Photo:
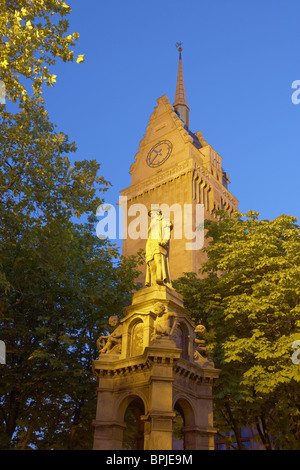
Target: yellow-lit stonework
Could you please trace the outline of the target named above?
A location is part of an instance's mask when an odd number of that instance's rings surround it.
[[[176,418],[176,411],[180,413],[184,422],[182,439],[185,449],[214,449],[212,385],[219,373],[206,353],[205,345],[201,337],[205,330],[204,325],[194,325],[180,295],[171,287],[168,273],[170,264],[169,253],[170,231],[164,232],[163,227],[169,226],[169,220],[164,218],[160,211],[153,211],[149,226],[156,238],[148,238],[146,246],[146,262],[147,266],[146,287],[136,292],[133,296],[131,305],[125,308],[121,320],[115,314],[110,317],[109,322],[113,330],[109,335],[100,337],[97,342],[99,357],[93,363],[93,372],[98,381],[98,403],[95,423],[94,449],[103,450],[120,450],[124,448],[124,431],[126,427],[125,415],[129,405],[138,424],[138,430],[134,445],[139,450],[173,450],[174,422]]]
[[[167,204],[170,208],[171,220],[174,224],[174,214],[172,208],[179,204],[184,215],[184,204],[192,205],[191,219],[190,223],[192,232],[196,231],[196,221],[195,210],[196,204],[204,204],[204,218],[215,218],[214,212],[219,209],[225,209],[229,214],[238,209],[238,201],[228,190],[229,178],[222,168],[222,159],[217,153],[204,139],[201,132],[191,133],[178,115],[166,96],[162,96],[157,101],[157,105],[150,119],[146,134],[140,143],[139,150],[130,169],[131,177],[131,186],[121,191],[121,195],[126,199],[127,208],[123,207],[127,214],[124,220],[126,234],[135,215],[130,216],[130,207],[134,204],[143,204],[150,210],[153,204]],[[202,249],[194,250],[186,250],[186,243],[190,241],[185,238],[175,238],[172,232],[170,251],[170,257],[177,260],[172,263],[170,275],[173,281],[181,276],[183,272],[198,272],[201,265],[205,259]],[[157,166],[149,166],[155,155],[148,154],[156,144],[165,141],[170,142],[172,149],[167,159]],[[133,239],[129,236],[123,240],[123,256],[136,254],[140,248],[145,250],[146,239],[141,238]],[[182,232],[184,235],[184,217],[182,217]],[[140,281],[145,280],[145,270]]]
[[[134,294],[132,304],[125,308],[122,319],[113,315],[110,321],[113,331],[108,337],[100,337],[98,341],[99,357],[93,361],[93,372],[98,382],[98,402],[94,429],[94,450],[120,450],[124,448],[124,433],[126,429],[126,411],[130,408],[138,424],[136,440],[138,450],[174,450],[174,424],[179,413],[183,419],[182,448],[186,450],[214,450],[213,404],[212,387],[220,372],[208,356],[202,336],[205,327],[193,323],[180,295],[172,288],[172,282],[186,272],[198,272],[205,258],[199,233],[203,232],[203,219],[214,219],[216,210],[224,209],[230,214],[238,209],[238,200],[228,191],[229,177],[222,167],[222,158],[204,139],[201,132],[192,133],[189,129],[189,109],[186,98],[180,49],[175,101],[173,107],[166,95],[159,98],[130,170],[131,176],[131,186],[121,191],[120,203],[124,213],[123,255],[136,255],[141,248],[145,253],[145,261],[141,278],[144,288]],[[141,226],[142,236],[130,236],[132,224],[136,222],[138,209],[144,214]],[[162,206],[169,207],[167,217]],[[195,249],[193,236],[197,242]]]
[[[126,427],[124,417],[128,405],[133,404],[139,420],[140,436],[138,448],[142,450],[172,450],[173,424],[176,409],[179,409],[184,417],[184,448],[188,450],[197,449],[214,449],[214,431],[213,424],[212,397],[212,384],[220,372],[214,368],[213,362],[205,355],[205,348],[199,346],[202,340],[197,339],[197,330],[183,304],[181,296],[173,289],[164,285],[157,285],[142,289],[135,294],[131,305],[125,309],[124,316],[116,328],[122,328],[122,339],[111,350],[102,352],[105,347],[99,349],[99,358],[93,362],[93,372],[98,381],[98,404],[95,422],[94,450],[123,450],[123,433]]]

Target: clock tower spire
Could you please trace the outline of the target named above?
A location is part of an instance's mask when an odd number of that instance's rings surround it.
[[[187,103],[185,86],[183,73],[182,58],[181,51],[182,53],[182,42],[175,44],[178,49],[179,53],[179,59],[177,79],[175,97],[174,103],[173,105],[176,112],[182,120],[187,128],[189,128],[189,107]]]
[[[192,132],[189,127],[189,107],[187,103],[183,76],[181,43],[177,43],[179,59],[177,83],[174,104],[173,106],[166,95],[159,97],[152,113],[145,133],[139,144],[139,148],[130,167],[131,185],[121,191],[120,205],[124,212],[124,234],[122,255],[127,256],[135,255],[141,248],[144,252],[148,235],[148,223],[149,211],[158,207],[171,213],[167,215],[174,227],[171,236],[169,259],[175,260],[170,266],[170,280],[178,279],[185,272],[195,272],[198,276],[199,270],[207,258],[205,253],[200,246],[206,240],[200,240],[202,233],[200,219],[200,209],[202,218],[216,220],[218,216],[215,211],[225,209],[229,215],[238,210],[238,201],[228,190],[229,176],[223,169],[221,157],[204,138],[201,131]],[[144,282],[146,273],[145,266],[139,281]]]

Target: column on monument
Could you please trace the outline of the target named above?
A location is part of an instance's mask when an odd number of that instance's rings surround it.
[[[210,450],[214,450],[214,439],[216,431],[213,425],[213,408],[212,385],[212,378],[206,377],[204,382],[201,386],[201,397],[197,398],[195,407],[196,413],[196,423],[201,423],[201,425],[197,426],[193,429],[186,429],[185,431],[187,437],[189,435],[195,449]]]
[[[184,427],[183,430],[184,436],[185,450],[214,450],[214,442],[216,431],[212,430],[203,429],[196,426],[192,426],[190,427]]]
[[[184,384],[177,375],[175,382],[174,409],[178,410],[183,417],[184,425],[182,429],[184,437],[184,450],[214,450],[214,438],[217,430],[213,427],[213,402],[211,386],[212,384],[212,379],[208,377],[204,378],[204,383],[198,380],[195,382],[191,379],[188,379],[188,373]]]
[[[172,442],[173,422],[175,415],[172,406],[173,369],[172,366],[172,361],[168,363],[162,351],[161,357],[155,357],[154,360],[150,383],[150,402],[149,413],[147,417],[148,424],[145,427],[146,434],[145,439],[145,450],[172,450]]]
[[[123,433],[126,426],[122,423],[115,420],[115,411],[116,407],[115,400],[115,396],[113,387],[109,387],[107,383],[104,390],[100,385],[97,390],[98,396],[96,418],[93,422],[94,430],[94,439],[93,450],[121,450],[123,441]],[[100,376],[99,386],[102,381]]]

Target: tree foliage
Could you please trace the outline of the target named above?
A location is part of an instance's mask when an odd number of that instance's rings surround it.
[[[66,62],[74,60],[74,52],[71,48],[79,37],[78,33],[68,34],[69,23],[67,17],[72,10],[63,0],[7,0],[0,3],[0,62],[1,80],[5,83],[7,98],[14,102],[18,100],[25,102],[32,93],[35,98],[41,98],[43,84],[52,87],[56,80],[56,75],[52,73],[51,67],[55,65],[57,58]],[[77,57],[77,62],[83,62],[83,54]],[[27,86],[30,82],[32,88],[30,92]]]
[[[97,356],[96,339],[107,327],[108,316],[119,313],[130,301],[136,275],[136,264],[133,258],[120,258],[116,246],[97,238],[95,213],[109,184],[99,173],[100,165],[96,160],[75,161],[76,146],[63,132],[59,132],[49,118],[42,95],[43,85],[51,86],[56,82],[52,69],[57,59],[72,61],[75,53],[69,48],[74,46],[79,34],[68,34],[67,16],[71,10],[62,0],[9,0],[0,3],[0,78],[5,84],[7,103],[0,106],[0,335],[6,346],[6,365],[0,365],[0,448],[6,449],[91,449],[93,435],[92,422],[95,416],[96,402],[96,383],[92,376],[91,363]],[[76,62],[83,61],[81,54]]]
[[[300,449],[300,398],[299,394],[300,366],[292,361],[293,342],[300,339],[300,255],[299,228],[294,217],[282,215],[273,220],[258,220],[259,213],[250,212],[246,214],[235,214],[230,218],[223,213],[220,222],[207,222],[207,235],[211,241],[207,251],[208,259],[203,268],[204,278],[198,279],[192,273],[176,282],[176,288],[184,294],[187,304],[197,319],[201,319],[208,329],[207,339],[209,348],[216,365],[222,371],[215,390],[216,418],[221,431],[234,434],[233,438],[229,438],[229,446],[234,441],[242,449],[241,430],[245,425],[255,429],[260,443],[268,449]]]
[[[92,360],[97,357],[96,340],[101,333],[107,329],[108,317],[113,313],[120,314],[124,306],[130,302],[135,276],[134,263],[131,259],[118,261],[118,253],[116,249],[97,239],[94,234],[95,221],[83,225],[65,224],[61,225],[54,221],[51,225],[25,230],[17,241],[13,240],[5,255],[1,251],[2,269],[10,286],[1,302],[1,335],[5,340],[7,352],[7,366],[2,366],[1,383],[2,396],[0,403],[3,420],[1,446],[19,449],[91,449],[93,435],[92,422],[95,416],[96,396],[95,391],[96,383],[92,376],[91,369]]]

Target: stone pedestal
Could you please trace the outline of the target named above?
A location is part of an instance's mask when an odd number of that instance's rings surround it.
[[[213,440],[214,433],[212,407],[212,385],[219,373],[210,360],[195,354],[195,327],[183,305],[181,296],[173,289],[163,286],[144,288],[133,296],[132,304],[124,310],[124,316],[121,320],[122,330],[122,342],[116,355],[113,349],[107,354],[100,354],[99,359],[93,361],[93,372],[98,381],[98,402],[95,422],[94,450],[122,450],[125,425],[124,416],[129,405],[136,407],[140,422],[142,448],[146,450],[172,450],[172,441],[173,421],[178,409],[184,418],[184,426],[183,430],[186,449],[214,449]],[[163,331],[167,325],[168,333]]]

